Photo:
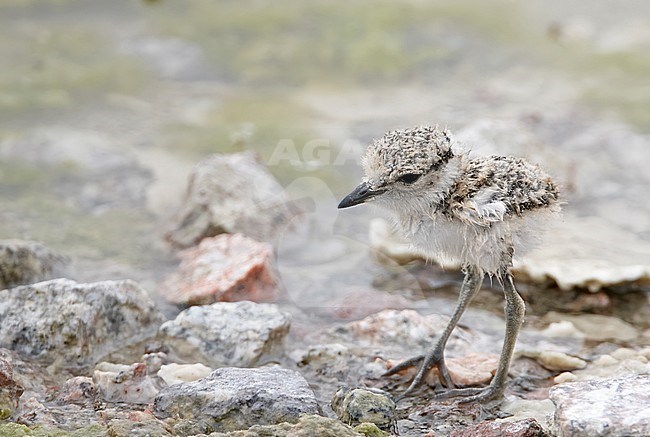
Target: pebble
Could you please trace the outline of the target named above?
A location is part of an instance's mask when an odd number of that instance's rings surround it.
[[[130,365],[117,364],[102,362],[97,365],[93,374],[93,380],[99,392],[103,399],[109,402],[123,402],[135,404],[148,404],[152,402],[159,390],[152,379],[147,373],[147,366],[143,363],[137,363]]]
[[[174,354],[186,362],[200,363],[214,368],[226,366],[248,367],[257,364],[265,356],[270,357],[283,352],[283,341],[290,327],[290,315],[279,310],[276,305],[243,301],[233,303],[225,302],[215,303],[211,305],[191,307],[183,311],[174,319],[163,324],[159,332],[160,339],[170,347],[170,354]]]
[[[212,371],[212,369],[200,363],[190,364],[183,364],[171,363],[166,365],[162,365],[157,374],[168,386],[181,383],[194,381],[208,376]]]
[[[637,338],[639,334],[636,328],[628,323],[616,317],[594,314],[582,314],[576,315],[566,314],[562,314],[555,312],[550,312],[544,316],[545,321],[552,322],[568,321],[572,323],[578,330],[584,334],[586,339],[597,341],[617,341],[624,342],[631,341]]]
[[[362,388],[340,388],[335,394],[330,404],[332,409],[340,420],[349,425],[355,426],[364,423],[373,423],[379,428],[387,431],[395,428],[395,423],[396,403],[390,394],[382,390],[374,388]]]
[[[278,367],[266,367],[257,369],[229,368],[217,369],[206,378],[191,382],[181,383],[162,389],[154,401],[154,414],[160,419],[174,418],[179,420],[174,426],[175,432],[189,435],[210,432],[226,432],[246,429],[254,425],[272,425],[284,422],[297,423],[301,414],[318,414],[318,405],[315,397],[307,382],[298,372]]]

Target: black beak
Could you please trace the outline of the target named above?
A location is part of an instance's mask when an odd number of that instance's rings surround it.
[[[363,203],[371,198],[384,192],[386,190],[371,190],[367,183],[363,182],[357,187],[349,194],[339,203],[338,208],[339,209],[347,208],[353,206]]]

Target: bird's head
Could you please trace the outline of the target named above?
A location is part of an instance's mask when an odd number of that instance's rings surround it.
[[[373,200],[394,200],[403,197],[411,197],[418,194],[425,187],[434,183],[437,179],[437,171],[453,157],[452,144],[449,132],[436,127],[422,126],[416,128],[390,131],[370,145],[362,159],[362,163],[365,174],[362,183],[341,201],[337,208],[346,208]]]

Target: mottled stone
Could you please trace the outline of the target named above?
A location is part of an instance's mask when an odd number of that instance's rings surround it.
[[[290,202],[283,188],[259,161],[253,153],[246,152],[233,154],[214,154],[199,162],[190,176],[186,199],[177,215],[177,225],[165,236],[169,241],[180,247],[188,247],[196,244],[204,238],[224,233],[241,233],[260,241],[271,241],[285,228],[290,220],[299,211]]]
[[[97,387],[103,399],[109,402],[123,402],[137,404],[147,404],[152,403],[159,389],[154,383],[152,379],[147,373],[147,366],[143,363],[137,363],[130,365],[117,364],[102,362],[97,365],[93,374],[93,380]]]
[[[301,414],[318,414],[317,402],[306,380],[297,372],[277,367],[253,369],[233,368],[223,368],[215,370],[209,377],[192,382],[178,384],[162,389],[154,402],[154,414],[161,419],[174,418],[180,420],[175,427],[175,432],[185,435],[213,432],[225,432],[246,429],[254,425],[272,425],[284,422],[296,423]]]
[[[170,303],[188,305],[203,305],[221,301],[234,301],[249,300],[258,302],[275,300],[280,294],[279,281],[272,246],[267,243],[261,243],[239,234],[232,235],[223,234],[215,237],[203,239],[198,246],[181,251],[178,255],[181,260],[178,270],[168,277],[161,287],[160,292]]]
[[[166,322],[161,326],[159,336],[172,350],[179,357],[186,361],[202,363],[211,367],[234,366],[247,367],[258,363],[261,357],[275,355],[282,350],[284,338],[288,332],[290,324],[290,315],[280,311],[275,304],[260,304],[244,301],[233,303],[223,302],[205,306],[191,307],[181,312],[174,320]]]
[[[331,404],[332,409],[337,415],[340,420],[349,425],[358,425],[362,423],[373,423],[383,430],[387,430],[394,428],[396,417],[395,419],[396,404],[391,395],[379,389],[363,388],[341,388],[337,391],[332,399]]]
[[[108,423],[108,435],[111,437],[158,437],[172,435],[168,426],[164,423],[156,418],[149,412],[143,412],[136,411],[126,414],[118,414],[116,418],[111,419]]]
[[[451,431],[450,437],[467,437],[488,436],[511,437],[549,437],[552,435],[544,430],[540,424],[533,418],[529,418],[514,422],[509,422],[496,420],[484,421],[457,431]]]
[[[172,363],[170,364],[161,366],[161,367],[157,374],[168,386],[181,383],[194,381],[208,376],[212,371],[212,369],[200,363],[190,364],[182,364]]]
[[[82,284],[66,279],[57,279],[49,281],[0,291],[0,347],[7,347],[33,359],[39,359],[49,363],[55,363],[57,367],[75,368],[93,365],[102,356],[154,334],[163,319],[145,290],[133,281],[110,281]]]
[[[97,397],[97,388],[92,378],[83,376],[77,376],[67,380],[57,393],[56,402],[60,404],[92,405]]]
[[[246,430],[236,431],[225,433],[217,432],[209,434],[209,437],[307,437],[374,437],[373,434],[358,431],[343,423],[338,420],[317,415],[307,414],[302,414],[297,423],[283,423],[276,425],[255,425]],[[382,437],[386,434],[374,427],[380,434],[374,434]],[[371,426],[363,429],[372,429]]]
[[[650,375],[640,375],[601,380],[566,383],[554,386],[549,393],[550,398],[556,405],[555,421],[562,436],[588,437],[597,436],[641,436],[650,435],[650,406],[648,395],[650,391]]]
[[[38,242],[15,240],[2,240],[0,243],[0,290],[13,287],[37,282],[53,278],[62,274],[68,261],[65,257],[54,253]]]
[[[10,417],[18,407],[18,401],[24,390],[22,386],[15,381],[13,377],[13,368],[9,361],[5,360],[0,357],[0,421]]]

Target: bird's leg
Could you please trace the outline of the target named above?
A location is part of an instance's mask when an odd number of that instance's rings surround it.
[[[471,402],[482,402],[494,399],[501,396],[504,391],[509,367],[520,327],[523,322],[525,311],[525,305],[523,300],[518,293],[515,288],[511,274],[506,270],[500,275],[503,286],[506,302],[505,310],[506,316],[506,329],[504,342],[496,373],[489,386],[484,388],[471,388],[450,390],[436,397],[436,399],[441,399],[453,397],[468,396],[458,401],[462,403]]]
[[[479,290],[484,276],[480,270],[474,267],[467,267],[464,280],[461,289],[458,302],[450,320],[447,326],[434,346],[430,349],[426,355],[420,355],[407,360],[392,368],[383,375],[389,376],[399,372],[409,367],[420,364],[419,371],[407,390],[397,398],[400,399],[412,392],[417,387],[422,384],[428,371],[434,366],[438,368],[441,383],[448,388],[453,388],[454,384],[449,374],[444,358],[444,350],[447,342],[463,313],[473,298]]]

